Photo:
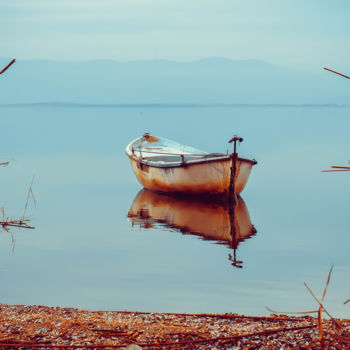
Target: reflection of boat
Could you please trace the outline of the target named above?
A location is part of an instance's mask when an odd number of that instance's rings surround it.
[[[135,198],[127,215],[131,220],[132,224],[139,224],[142,228],[164,227],[180,231],[184,234],[190,234],[199,236],[205,240],[215,241],[218,243],[227,245],[234,250],[234,256],[228,255],[232,261],[234,266],[241,267],[242,262],[237,260],[235,254],[239,243],[244,240],[254,235],[257,232],[251,222],[247,208],[242,198],[238,197],[237,203],[231,206],[226,198],[210,197],[202,198],[190,196],[182,197],[157,193],[147,190],[141,190]]]
[[[146,132],[143,136],[131,142],[126,148],[126,152],[130,160],[131,165],[137,178],[144,187],[151,190],[166,192],[180,192],[194,194],[204,194],[239,193],[244,189],[252,168],[256,161],[238,157],[236,150],[236,141],[240,142],[244,139],[237,137],[232,138],[229,142],[234,142],[234,154],[227,154],[207,153],[203,151],[162,138],[153,136]]]

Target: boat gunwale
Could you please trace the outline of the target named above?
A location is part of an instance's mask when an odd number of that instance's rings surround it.
[[[128,144],[125,151],[127,156],[131,159],[135,161],[151,167],[160,168],[177,168],[181,167],[182,168],[190,165],[206,163],[218,161],[227,161],[231,160],[231,154],[226,154],[218,155],[210,157],[210,153],[204,153],[203,156],[199,155],[195,155],[202,158],[183,161],[182,160],[169,162],[160,163],[137,156],[131,152],[132,145],[142,137],[139,137]],[[245,158],[238,157],[237,159],[241,161],[250,163],[253,165],[257,164],[258,161]],[[186,155],[191,156],[191,154],[183,154],[185,157]],[[203,159],[204,155],[207,158]],[[144,153],[147,153],[145,150]],[[154,152],[149,152],[150,153]]]
[[[152,161],[146,159],[131,155],[126,152],[127,156],[131,159],[137,162],[141,162],[143,164],[151,167],[160,168],[172,168],[185,167],[191,165],[200,164],[218,161],[227,161],[231,160],[231,155],[226,155],[214,157],[210,158],[210,157],[204,159],[200,159],[188,160],[184,162],[180,161],[176,162],[169,162],[161,164],[157,164],[156,162]],[[241,161],[250,163],[253,165],[257,164],[257,161],[239,157],[237,159]]]

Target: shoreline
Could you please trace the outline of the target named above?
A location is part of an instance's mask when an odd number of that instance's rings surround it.
[[[318,319],[310,316],[292,317],[285,315],[257,316],[249,316],[234,314],[200,314],[160,313],[124,311],[94,311],[63,307],[53,307],[38,305],[16,305],[0,304],[0,348],[23,349],[44,348],[57,349],[95,348],[102,349],[145,349],[248,349],[252,348],[267,349],[295,349],[306,348],[311,349],[320,347]],[[337,330],[332,320],[323,320],[322,324],[323,340],[328,349],[335,349],[344,348],[350,344],[350,319],[338,320],[344,330]],[[344,342],[345,338],[349,343]]]

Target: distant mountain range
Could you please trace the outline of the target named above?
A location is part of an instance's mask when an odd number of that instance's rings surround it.
[[[185,104],[305,104],[350,104],[350,84],[348,80],[334,75],[319,68],[319,73],[315,74],[308,72],[295,70],[257,60],[233,60],[221,58],[209,58],[192,62],[178,62],[162,60],[121,62],[110,60],[99,60],[83,62],[64,62],[33,60],[18,60],[10,69],[0,76],[0,104],[52,103],[99,104],[111,105],[124,104]],[[10,62],[10,58],[0,58],[0,69]]]

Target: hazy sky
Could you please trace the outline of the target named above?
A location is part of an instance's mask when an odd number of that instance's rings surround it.
[[[157,0],[12,0],[0,2],[0,29],[1,57],[14,57],[21,59],[88,60],[102,58],[121,60],[155,59],[192,60],[215,56],[237,59],[259,59],[278,64],[318,70],[320,66],[329,66],[350,72],[350,0],[344,0]]]

